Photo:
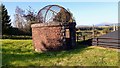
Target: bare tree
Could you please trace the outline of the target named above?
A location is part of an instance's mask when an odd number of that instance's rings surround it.
[[[23,17],[26,19],[27,24],[26,22],[24,29],[29,33],[31,33],[31,24],[36,23],[37,20],[36,15],[36,11],[35,13],[34,9],[32,9],[29,5],[29,9],[27,9],[27,15],[26,13]]]
[[[17,6],[15,12],[15,21],[14,25],[18,28],[23,30],[21,31],[25,31],[23,32],[30,34],[31,32],[31,24],[36,21],[37,17],[36,19],[36,14],[34,10],[29,6],[29,10],[28,8],[26,11],[22,9]]]
[[[15,16],[14,14],[15,19],[14,17],[15,20],[14,25],[18,28],[22,29],[23,28],[26,21],[25,20],[23,16],[24,16],[25,12],[25,11],[17,6],[15,10]]]

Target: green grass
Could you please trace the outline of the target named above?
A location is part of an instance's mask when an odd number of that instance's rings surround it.
[[[2,63],[3,67],[16,66],[117,66],[118,64],[118,52],[116,50],[103,48],[92,46],[86,47],[82,45],[78,45],[77,48],[72,50],[66,51],[53,52],[39,53],[34,52],[34,49],[32,44],[32,40],[12,40],[6,39],[8,40],[2,40]]]
[[[25,35],[27,36],[19,35],[11,35],[13,36],[7,35],[2,35],[2,39],[20,39],[18,40],[23,39],[32,39],[32,36],[29,36]]]

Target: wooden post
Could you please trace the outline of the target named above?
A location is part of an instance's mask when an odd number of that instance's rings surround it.
[[[85,36],[83,36],[83,40],[85,41]]]
[[[113,27],[113,31],[117,30],[116,29],[116,25],[114,23]]]
[[[93,38],[95,38],[95,35],[94,31],[95,29],[93,24]]]
[[[77,43],[78,41],[78,32],[76,32],[77,36],[76,34]]]
[[[97,45],[98,47],[98,38],[96,38]]]
[[[71,23],[69,24],[70,36],[71,46],[76,46],[76,29],[75,31],[76,22]]]

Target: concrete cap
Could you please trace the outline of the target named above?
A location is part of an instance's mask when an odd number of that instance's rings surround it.
[[[62,24],[62,22],[54,22],[50,23],[40,23],[32,24],[31,26],[32,28],[43,27],[50,27],[61,26]]]

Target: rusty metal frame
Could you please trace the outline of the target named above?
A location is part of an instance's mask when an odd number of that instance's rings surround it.
[[[37,17],[39,17],[40,12],[45,9],[47,10],[45,14],[45,17],[44,16],[43,23],[45,23],[46,22],[46,17],[49,10],[56,13],[58,13],[52,10],[50,8],[54,6],[56,6],[62,9],[64,9],[65,10],[65,12],[68,12],[65,8],[62,7],[62,6],[59,6],[59,5],[48,5],[43,8],[38,12]],[[48,8],[47,7],[48,7]],[[47,8],[47,9],[46,8]]]

